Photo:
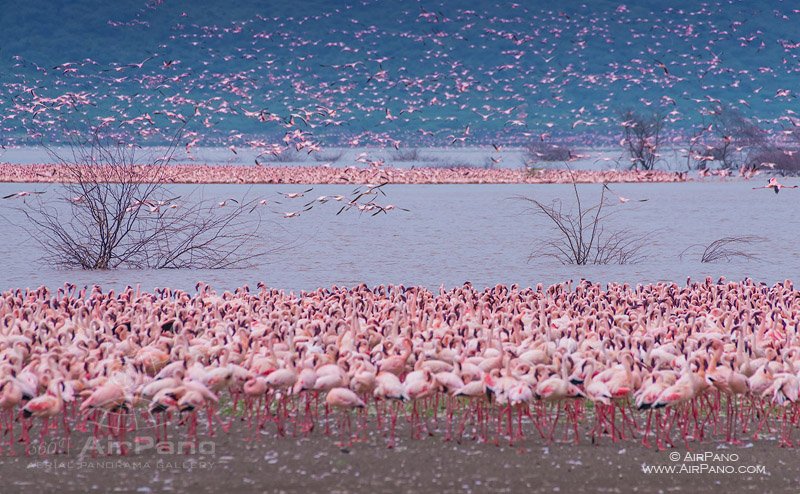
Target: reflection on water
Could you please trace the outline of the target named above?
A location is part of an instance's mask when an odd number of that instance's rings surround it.
[[[373,284],[420,284],[432,287],[457,285],[469,280],[479,288],[499,283],[538,284],[585,278],[598,282],[616,281],[633,283],[672,280],[683,283],[687,277],[724,276],[730,279],[749,277],[769,283],[800,274],[800,245],[795,237],[800,230],[799,193],[790,189],[777,195],[765,190],[751,190],[752,181],[672,184],[621,184],[613,187],[620,195],[649,201],[614,206],[620,211],[610,219],[614,227],[623,227],[636,232],[649,232],[647,260],[635,265],[563,266],[550,257],[529,257],[540,241],[552,235],[551,224],[525,211],[526,205],[514,197],[525,195],[548,201],[558,197],[570,198],[570,185],[394,185],[385,187],[388,197],[380,200],[410,209],[373,217],[352,212],[336,216],[340,203],[323,204],[297,218],[284,220],[277,213],[264,235],[265,247],[278,249],[252,269],[209,271],[187,270],[85,272],[52,269],[38,261],[42,251],[15,223],[23,222],[10,199],[1,203],[2,225],[0,269],[3,289],[42,285],[57,286],[69,281],[84,284],[98,283],[109,289],[139,283],[146,289],[166,286],[189,289],[200,279],[222,290],[263,281],[271,286],[295,290],[334,285]],[[709,264],[699,263],[699,251],[680,259],[678,254],[692,244],[707,243],[727,235],[761,235],[766,241],[755,247],[761,259]],[[251,186],[211,185],[202,187],[203,197],[221,199],[244,195],[279,199],[278,193],[303,187],[263,185]],[[0,196],[21,190],[47,190],[51,197],[56,195],[55,185],[0,184]],[[308,196],[351,192],[353,186],[316,186]],[[599,195],[600,186],[588,185],[579,187],[588,199]],[[298,198],[296,204],[286,200],[280,211],[298,210],[306,200]],[[197,189],[193,186],[174,186],[177,196]]]

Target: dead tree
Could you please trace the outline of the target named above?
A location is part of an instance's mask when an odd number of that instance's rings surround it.
[[[704,124],[699,127],[689,136],[687,149],[685,150],[686,154],[686,170],[689,171],[695,168],[705,168],[708,161],[713,161],[714,157],[707,153],[707,147],[704,143],[704,137],[708,130],[708,126]],[[701,148],[705,148],[702,153],[700,150]]]
[[[784,127],[782,133],[783,139],[766,139],[756,151],[750,154],[748,167],[752,170],[766,169],[770,169],[779,174],[784,175],[796,175],[800,174],[800,131],[793,121],[789,128]]]
[[[631,161],[630,169],[653,170],[659,159],[659,152],[665,119],[665,115],[655,112],[649,115],[645,115],[628,109],[622,116],[623,136],[621,141]]]
[[[547,256],[555,258],[563,264],[585,265],[590,264],[631,264],[639,262],[645,258],[644,251],[649,234],[637,234],[625,229],[607,231],[606,221],[610,215],[615,213],[613,205],[606,201],[606,186],[602,189],[599,201],[595,204],[588,207],[584,206],[575,181],[572,182],[575,200],[573,207],[565,208],[563,201],[558,199],[549,204],[527,196],[520,198],[531,204],[530,209],[535,215],[546,217],[555,228],[555,238],[543,240],[543,248],[531,254],[529,259],[538,256]]]
[[[723,168],[732,169],[748,166],[753,155],[766,144],[766,135],[755,123],[745,117],[736,109],[726,105],[718,105],[710,112],[712,117],[710,127],[713,133],[714,139],[709,145],[707,154],[715,161],[719,162]]]
[[[139,148],[100,137],[95,131],[88,139],[71,138],[67,156],[50,150],[51,156],[64,171],[65,178],[54,199],[48,194],[42,195],[20,207],[27,221],[24,227],[43,248],[45,261],[60,267],[89,269],[136,268],[192,268],[211,269],[246,266],[265,253],[260,233],[261,219],[255,202],[233,199],[220,203],[204,200],[193,193],[177,198],[167,185],[169,164],[180,139],[176,136],[162,155],[143,158]]]

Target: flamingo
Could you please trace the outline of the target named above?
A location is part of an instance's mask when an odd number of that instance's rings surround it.
[[[26,418],[34,417],[43,419],[40,432],[40,441],[43,441],[49,428],[49,420],[61,413],[64,407],[65,397],[71,401],[70,393],[64,381],[60,379],[54,379],[48,386],[46,394],[35,397],[26,403],[22,409],[22,416]],[[23,439],[26,444],[26,453],[30,444],[28,429],[23,423]],[[63,423],[65,435],[69,435],[69,429],[65,420]]]
[[[758,187],[753,187],[753,190],[762,189],[773,189],[776,195],[783,189],[795,189],[799,187],[796,185],[790,186],[784,185],[778,182],[777,178],[771,177],[768,181],[767,185],[762,186]]]
[[[349,411],[355,408],[362,409],[367,406],[351,389],[340,387],[329,390],[325,399],[326,406],[342,410],[344,416],[340,424],[341,435],[350,434],[351,425]],[[345,444],[341,440],[340,445]],[[349,443],[352,444],[352,437]]]

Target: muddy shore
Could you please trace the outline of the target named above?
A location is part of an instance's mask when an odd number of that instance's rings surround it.
[[[498,446],[465,438],[461,443],[444,441],[440,431],[419,441],[410,439],[407,427],[398,427],[398,443],[394,449],[388,449],[383,435],[374,431],[365,439],[343,448],[337,445],[337,438],[325,436],[319,430],[306,437],[278,437],[272,428],[262,431],[254,440],[242,423],[227,433],[219,432],[213,437],[201,435],[195,451],[180,452],[182,437],[173,438],[175,451],[156,451],[148,441],[138,441],[139,451],[123,456],[109,454],[110,442],[91,443],[91,435],[72,434],[66,453],[21,455],[0,456],[0,476],[4,484],[3,493],[156,492],[195,493],[234,492],[321,492],[341,493],[362,492],[386,493],[399,492],[664,492],[796,492],[800,476],[796,450],[778,447],[774,440],[745,441],[743,447],[709,442],[691,444],[691,457],[683,447],[661,451],[643,448],[637,440],[613,444],[605,437],[599,445],[556,442],[548,446],[532,434],[510,448],[505,440]],[[655,466],[673,466],[675,472],[647,473],[644,469]],[[147,438],[147,430],[139,438]]]

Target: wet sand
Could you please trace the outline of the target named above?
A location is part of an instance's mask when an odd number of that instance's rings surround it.
[[[531,435],[517,445],[480,443],[465,437],[461,444],[443,441],[441,433],[418,440],[411,440],[406,427],[399,427],[397,448],[387,449],[382,434],[371,432],[368,439],[340,449],[335,436],[325,437],[319,429],[307,437],[278,437],[269,425],[253,442],[244,424],[236,424],[229,434],[220,432],[213,438],[201,435],[196,451],[187,453],[157,454],[148,444],[125,456],[99,454],[93,459],[85,435],[73,434],[67,454],[0,457],[0,477],[3,481],[2,493],[31,492],[145,492],[207,493],[222,492],[326,492],[337,493],[364,492],[531,492],[649,492],[797,492],[800,470],[796,450],[777,447],[774,441],[763,439],[740,447],[708,442],[691,444],[692,454],[717,454],[729,457],[687,458],[684,447],[659,452],[629,440],[614,445],[605,437],[599,445],[555,443],[548,446]],[[676,473],[643,473],[643,465],[674,465]],[[737,473],[739,468],[752,467],[755,473]],[[98,452],[106,451],[109,443],[100,441]],[[671,461],[669,454],[679,454],[679,461]]]

